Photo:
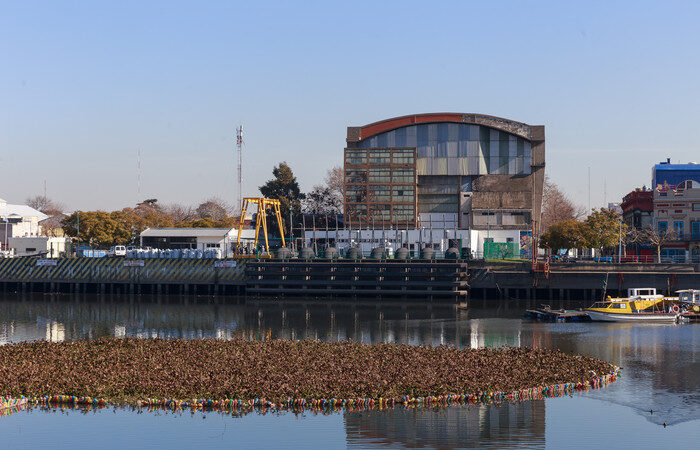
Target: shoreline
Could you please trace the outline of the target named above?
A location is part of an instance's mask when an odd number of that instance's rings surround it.
[[[514,402],[565,395],[577,391],[600,388],[616,380],[620,369],[594,358],[541,349],[504,347],[461,350],[450,347],[433,347],[386,344],[360,344],[352,342],[289,341],[281,340],[260,341],[201,339],[196,340],[110,338],[66,343],[30,342],[0,346],[0,392],[7,407],[41,405],[129,406],[140,408],[162,407],[169,409],[269,409],[273,410],[363,408],[389,408],[397,406],[444,406],[465,404]],[[46,395],[47,391],[69,393],[65,395]]]

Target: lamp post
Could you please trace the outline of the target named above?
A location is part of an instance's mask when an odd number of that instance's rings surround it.
[[[8,250],[8,243],[7,241],[8,237],[8,233],[9,221],[7,217],[8,216],[4,216],[5,226],[5,236],[4,240],[5,250]]]
[[[618,263],[621,263],[622,249],[622,236],[621,238],[622,230],[622,218],[620,218],[619,225],[619,246]]]

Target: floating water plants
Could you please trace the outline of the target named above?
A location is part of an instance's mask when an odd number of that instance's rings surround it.
[[[336,342],[273,340],[261,341],[202,339],[105,339],[59,343],[29,342],[0,346],[0,393],[8,399],[25,399],[31,404],[61,404],[100,407],[109,404],[126,404],[138,407],[245,409],[298,409],[381,408],[398,406],[424,406],[515,401],[563,395],[573,391],[600,387],[615,380],[618,368],[594,358],[567,354],[557,350],[503,347],[465,350],[442,346],[438,347],[385,344],[362,344],[348,341]]]

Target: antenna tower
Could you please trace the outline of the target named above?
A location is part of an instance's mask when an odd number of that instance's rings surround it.
[[[241,207],[242,209],[242,157],[243,135],[243,130],[242,125],[239,125],[236,130],[236,144],[238,155],[237,177],[238,189],[238,200],[236,208],[242,212]]]
[[[139,148],[137,151],[137,203],[138,205],[141,201],[141,173],[142,175],[141,168],[141,151]]]

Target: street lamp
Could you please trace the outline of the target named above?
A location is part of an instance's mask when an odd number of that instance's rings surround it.
[[[619,246],[618,263],[621,263],[622,249],[622,218],[620,218],[619,223]]]

